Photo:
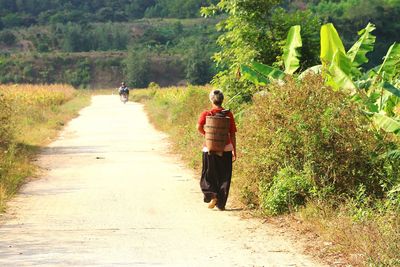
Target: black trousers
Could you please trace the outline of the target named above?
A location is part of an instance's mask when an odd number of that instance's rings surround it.
[[[224,209],[227,201],[231,182],[232,174],[232,152],[224,152],[222,157],[214,153],[203,152],[203,157],[202,173],[200,182],[200,186],[202,191],[204,195],[204,202],[209,203],[213,197],[217,197],[217,208]]]

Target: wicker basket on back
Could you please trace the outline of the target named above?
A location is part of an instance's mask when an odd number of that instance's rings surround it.
[[[204,127],[205,131],[206,146],[210,152],[223,152],[228,139],[229,133],[230,122],[230,118],[223,113],[221,113],[214,116],[206,116],[206,122]]]

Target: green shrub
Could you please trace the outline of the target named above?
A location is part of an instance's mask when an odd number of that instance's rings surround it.
[[[400,212],[400,183],[391,188],[387,194],[387,198],[386,202],[388,207],[397,211],[398,212]]]
[[[125,68],[125,74],[128,84],[132,87],[138,88],[142,88],[147,87],[149,82],[150,60],[150,52],[146,49],[139,47],[130,47],[127,58],[124,60]]]
[[[289,167],[286,167],[278,172],[276,176],[274,176],[271,183],[268,183],[263,179],[260,184],[261,200],[261,205],[264,210],[273,215],[279,214],[297,209],[300,205],[304,205],[307,197],[311,194],[314,184],[308,173],[299,173],[295,170]]]
[[[359,184],[364,184],[368,193],[382,195],[381,182],[388,180],[390,175],[389,168],[385,168],[387,161],[377,156],[384,151],[381,142],[375,139],[374,134],[370,132],[367,120],[356,105],[341,92],[335,92],[330,88],[325,86],[322,78],[318,76],[308,76],[301,83],[289,78],[284,85],[275,84],[268,87],[268,92],[256,95],[253,106],[245,112],[239,134],[240,161],[238,163],[239,186],[242,190],[242,196],[247,204],[259,204],[259,183],[270,184],[279,171],[289,165],[299,173],[309,170],[311,177],[318,188],[332,187],[335,193],[341,193],[352,194]]]
[[[15,35],[10,31],[9,30],[5,30],[5,31],[0,32],[0,43],[2,43],[6,45],[11,46],[15,44],[17,39]]]
[[[65,80],[70,84],[76,88],[79,87],[85,87],[89,85],[91,78],[90,70],[90,66],[89,61],[85,60],[77,63],[74,70],[70,69],[67,69],[64,74],[65,76]]]

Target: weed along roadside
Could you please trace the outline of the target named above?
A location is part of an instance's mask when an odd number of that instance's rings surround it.
[[[77,115],[79,110],[90,103],[90,96],[86,93],[74,89],[68,85],[0,85],[0,211],[4,211],[7,200],[16,193],[19,187],[27,177],[35,175],[36,171],[36,167],[32,162],[41,147],[51,141],[68,121]]]
[[[399,263],[400,225],[398,209],[398,196],[394,187],[390,193],[383,192],[382,183],[393,183],[397,178],[399,165],[386,158],[377,156],[384,154],[388,145],[399,140],[378,138],[368,130],[369,124],[364,115],[358,111],[357,104],[349,100],[347,95],[328,89],[319,75],[308,75],[301,83],[290,78],[285,81],[285,86],[274,84],[268,86],[268,93],[255,95],[252,104],[240,107],[241,111],[237,117],[238,123],[238,159],[234,166],[231,194],[235,203],[240,203],[256,216],[268,217],[283,214],[283,221],[294,222],[289,218],[295,218],[296,227],[288,226],[301,231],[310,231],[320,237],[309,242],[327,244],[317,248],[310,248],[312,253],[331,264],[337,261],[337,257],[343,258],[340,262],[360,266],[381,264],[389,266],[394,266]],[[208,93],[210,88],[198,87],[164,89],[146,89],[134,91],[130,99],[144,103],[149,117],[156,127],[168,133],[173,145],[172,150],[181,154],[190,167],[194,168],[200,173],[201,160],[199,150],[204,142],[196,130],[198,115],[209,107]]]

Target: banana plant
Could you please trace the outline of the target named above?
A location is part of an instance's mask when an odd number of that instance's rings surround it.
[[[371,87],[369,91],[369,95],[379,95],[379,97],[376,101],[376,106],[378,107],[378,111],[374,113],[372,117],[375,125],[387,132],[400,135],[400,117],[395,115],[394,110],[400,103],[400,91],[394,84],[399,75],[400,53],[400,44],[394,43],[388,50],[381,65],[374,68],[374,69],[371,73],[372,78]]]
[[[400,134],[400,120],[396,119],[380,113],[376,113],[374,114],[373,115],[373,120],[376,126],[377,126],[385,131],[389,133],[394,133],[398,135]]]
[[[374,81],[375,83],[380,80],[387,81],[392,81],[393,78],[399,73],[400,55],[400,44],[394,43],[388,50],[387,54],[385,55],[383,63],[380,66],[376,74],[375,80]]]
[[[369,60],[366,54],[373,51],[376,39],[376,38],[372,33],[376,28],[374,24],[370,23],[368,23],[368,25],[362,30],[358,32],[359,37],[360,36],[358,41],[351,47],[347,53],[347,55],[351,61],[353,66],[353,68],[358,68],[362,66],[363,64],[368,63]]]
[[[390,83],[399,72],[398,67],[400,63],[400,47],[396,44],[392,45],[389,49],[382,65],[374,68],[370,73],[373,79],[369,78],[360,83],[360,78],[361,74],[360,67],[364,64],[368,62],[367,53],[373,50],[376,38],[371,32],[375,29],[374,25],[369,23],[366,28],[359,32],[359,39],[351,48],[347,53],[336,30],[332,24],[323,25],[321,29],[321,60],[323,64],[323,69],[327,70],[325,74],[327,84],[331,86],[335,89],[345,89],[350,90],[352,94],[357,94],[360,96],[367,95],[359,98],[367,109],[366,113],[370,115],[374,124],[379,128],[390,133],[400,134],[400,120],[394,115],[393,110],[399,103],[400,90]],[[367,91],[363,91],[359,84],[369,84]]]
[[[285,73],[288,74],[292,74],[296,72],[299,68],[300,66],[300,59],[299,59],[301,56],[299,50],[302,46],[301,31],[301,26],[299,25],[295,25],[290,28],[287,38],[285,48],[284,46],[283,60],[285,68]]]
[[[328,85],[337,90],[342,89],[349,90],[354,94],[356,87],[353,81],[351,73],[352,73],[352,64],[351,60],[347,55],[343,44],[335,28],[331,22],[322,26],[320,33],[321,51],[320,56],[323,68],[327,72],[324,72]]]
[[[286,43],[283,49],[284,52],[282,57],[284,62],[285,70],[283,71],[277,68],[260,63],[256,62],[253,62],[247,65],[243,64],[240,68],[240,72],[244,78],[252,82],[257,85],[264,86],[269,83],[273,80],[281,80],[287,75],[292,75],[300,66],[300,54],[299,50],[302,46],[301,31],[301,25],[296,25],[291,27],[289,31],[287,36]]]
[[[322,26],[320,34],[321,38],[321,51],[320,56],[322,64],[310,68],[299,75],[300,80],[307,72],[321,73],[326,79],[326,83],[336,90],[347,90],[359,101],[365,106],[366,112],[378,128],[390,133],[400,134],[400,120],[393,111],[400,102],[400,90],[393,84],[399,74],[400,58],[400,45],[394,44],[390,47],[386,55],[382,64],[372,69],[363,75],[361,70],[361,66],[368,62],[367,53],[373,51],[376,38],[372,33],[375,29],[374,25],[370,23],[362,30],[358,32],[359,38],[347,52],[333,24],[329,23]],[[300,55],[299,50],[302,46],[302,42],[300,33],[301,29],[299,25],[291,27],[286,40],[283,57],[285,71],[260,63],[254,62],[248,65],[241,65],[241,72],[243,77],[257,85],[265,86],[273,80],[281,79],[296,72],[300,65]],[[396,84],[400,84],[399,80]]]

